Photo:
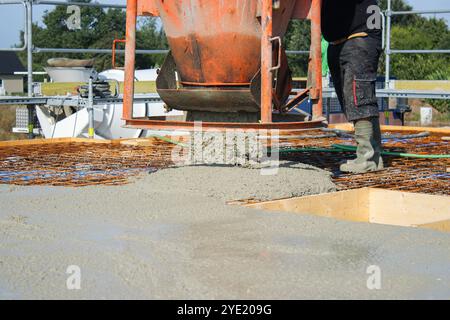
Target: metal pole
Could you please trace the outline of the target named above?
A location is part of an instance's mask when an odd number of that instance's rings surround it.
[[[326,104],[326,118],[328,123],[330,123],[331,115],[330,116],[331,110],[331,99],[329,98],[325,100],[327,101]]]
[[[380,13],[382,21],[382,49],[385,49],[386,39],[385,29],[386,23],[386,17],[384,13],[380,11]]]
[[[36,53],[80,53],[103,54],[112,54],[112,49],[94,49],[72,48],[44,48],[34,47],[33,52]],[[134,53],[139,54],[166,54],[170,51],[166,49],[144,50],[139,49]],[[115,54],[124,54],[126,50],[119,49],[115,50]]]
[[[123,119],[128,120],[132,120],[133,111],[134,89],[135,71],[136,37],[137,6],[137,0],[127,0],[126,29],[126,36],[125,59],[125,81],[124,85],[123,106]]]
[[[310,70],[311,88],[310,97],[313,103],[313,111],[312,109],[313,120],[319,119],[323,117],[322,75],[322,48],[321,43],[322,39],[321,26],[321,10],[322,0],[313,0],[311,8],[311,65]]]
[[[32,0],[28,0],[26,4],[27,10],[26,18],[27,38],[27,74],[28,72],[27,78],[28,89],[27,87],[28,98],[33,96],[33,55],[32,48],[33,50],[32,39],[33,8],[33,4]],[[28,138],[33,140],[34,136],[34,114],[35,106],[30,105],[27,106],[28,118]]]
[[[426,14],[443,14],[450,13],[450,9],[434,9],[432,10],[421,10],[403,11],[394,11],[393,10],[392,15],[407,15]]]
[[[273,78],[271,69],[272,67],[273,51],[272,44],[273,22],[272,18],[273,8],[273,0],[263,0],[262,2],[261,23],[262,27],[261,50],[261,123],[272,123],[272,104],[273,82]]]
[[[432,50],[392,50],[390,51],[391,55],[394,54],[450,54],[450,50],[448,49],[436,49]]]
[[[32,4],[32,0],[28,0],[27,3],[27,17],[26,15],[27,23],[27,45],[28,43],[27,50],[27,70],[28,74],[27,78],[28,82],[28,97],[32,97],[33,93],[33,58],[32,31],[33,11]]]
[[[94,139],[95,133],[94,124],[94,120],[93,91],[93,83],[92,79],[89,79],[88,90],[88,119],[89,123],[88,134],[89,139]]]
[[[390,69],[391,41],[391,33],[392,11],[391,0],[387,0],[387,10],[386,15],[387,15],[386,36],[386,46],[385,53],[386,57],[385,62],[385,88],[388,89],[390,88]]]
[[[25,1],[21,0],[0,0],[0,5],[6,4],[4,5],[15,4],[21,4]]]
[[[94,49],[72,48],[46,48],[34,47],[33,53],[80,53],[103,54],[112,54],[112,49]],[[151,55],[158,54],[166,54],[170,51],[167,49],[148,49],[150,50],[142,49],[136,49],[135,52],[137,54],[143,54],[143,55],[147,54]],[[305,55],[310,54],[310,51],[286,51],[286,55]],[[115,50],[116,54],[124,54],[126,50],[119,49]]]
[[[286,53],[288,55],[305,55],[310,54],[310,51],[305,50],[297,51],[291,50],[287,50]]]
[[[35,3],[41,5],[63,5],[68,6],[73,5],[89,7],[113,8],[118,9],[125,9],[126,7],[125,5],[113,4],[103,4],[96,2],[75,2],[77,1],[70,2],[66,1],[66,2],[57,1],[45,0],[35,0]]]

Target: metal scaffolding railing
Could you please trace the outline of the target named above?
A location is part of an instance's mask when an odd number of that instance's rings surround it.
[[[33,54],[36,53],[50,52],[69,53],[111,53],[113,49],[87,49],[49,48],[38,48],[33,45],[33,36],[32,32],[33,16],[33,5],[72,5],[93,7],[110,8],[125,9],[126,5],[107,4],[103,4],[95,2],[91,3],[81,2],[65,2],[46,0],[0,0],[0,5],[23,5],[25,9],[25,16],[24,39],[23,38],[24,45],[20,48],[0,48],[0,51],[23,51],[27,50],[27,71],[28,95],[30,98],[33,94]],[[140,50],[138,54],[150,54],[163,53],[163,50]],[[117,50],[118,53],[124,53],[124,50]]]
[[[396,50],[391,48],[392,42],[391,43],[392,33],[392,17],[395,16],[406,15],[429,14],[443,14],[450,13],[450,9],[443,9],[423,10],[401,11],[392,11],[392,0],[387,0],[387,9],[385,13],[386,17],[386,24],[385,28],[386,40],[385,48],[386,64],[385,70],[386,88],[390,88],[391,66],[391,56],[394,54],[450,54],[450,49],[428,50]]]
[[[21,101],[2,101],[5,99],[0,99],[0,104],[7,104],[11,102],[27,105],[28,111],[28,123],[33,124],[34,105],[43,104],[49,104],[53,97],[47,97],[40,102],[38,97],[33,97],[33,59],[33,54],[44,53],[78,53],[101,54],[112,54],[112,48],[105,49],[89,48],[42,48],[34,46],[32,29],[33,23],[33,6],[38,5],[47,5],[56,6],[58,5],[88,7],[95,7],[115,9],[126,9],[126,5],[110,4],[104,4],[96,2],[88,2],[41,0],[0,0],[0,5],[18,5],[23,6],[24,10],[25,21],[23,33],[23,44],[21,47],[7,48],[0,48],[0,51],[27,51],[27,69],[28,97],[22,97],[17,100]],[[378,89],[377,92],[378,97],[390,98],[395,97],[449,99],[449,92],[441,91],[426,91],[396,90],[391,88],[391,67],[392,63],[391,59],[392,55],[403,54],[450,54],[450,48],[437,49],[433,50],[420,49],[416,50],[410,49],[406,50],[392,49],[392,17],[403,15],[428,14],[443,14],[450,13],[450,9],[419,10],[405,11],[392,11],[392,0],[387,0],[387,10],[381,12],[383,31],[383,47],[385,50],[386,66],[385,73],[385,89]],[[136,54],[165,54],[169,51],[165,49],[136,50]],[[286,53],[290,55],[298,55],[309,54],[309,51],[291,50]],[[334,93],[333,89],[329,88],[324,88],[324,97],[333,97]],[[33,127],[29,125],[28,130],[30,138],[33,136]],[[126,50],[116,50],[117,53],[124,54]],[[153,96],[149,99],[155,99]]]
[[[33,45],[32,25],[33,17],[33,5],[73,5],[89,7],[95,7],[119,9],[126,9],[126,5],[112,4],[103,4],[96,2],[67,2],[48,0],[0,0],[0,5],[24,5],[25,22],[23,47],[17,48],[0,48],[0,51],[27,51],[28,94],[32,96],[33,73],[32,62],[34,53],[80,53],[103,54],[111,54],[113,49],[59,48],[40,48]],[[398,54],[450,54],[450,49],[437,49],[433,50],[419,49],[400,50],[392,48],[392,17],[403,15],[432,14],[446,14],[450,13],[450,9],[417,10],[407,11],[392,11],[392,0],[387,0],[387,9],[382,15],[383,19],[384,31],[383,41],[385,50],[385,69],[386,89],[390,88],[391,68],[391,56]],[[136,54],[165,54],[169,51],[165,49],[151,49],[147,50],[136,50]],[[286,53],[293,55],[297,54],[309,54],[309,51],[295,51],[291,50]],[[116,50],[117,53],[124,54],[124,50]]]

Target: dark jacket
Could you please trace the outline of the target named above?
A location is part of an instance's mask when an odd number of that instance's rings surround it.
[[[347,37],[354,33],[365,32],[374,37],[381,37],[381,29],[369,29],[367,22],[373,13],[367,13],[369,6],[378,5],[378,0],[323,0],[322,9],[322,32],[325,39],[329,42],[336,41]]]

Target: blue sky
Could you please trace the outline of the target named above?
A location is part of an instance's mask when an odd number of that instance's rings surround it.
[[[0,48],[10,47],[14,44],[19,42],[19,38],[20,30],[23,29],[23,21],[24,19],[22,6],[17,5],[0,5]],[[440,9],[450,9],[450,0],[405,0],[408,2],[416,9],[426,9],[426,10],[439,8]],[[45,10],[51,10],[53,6],[43,6],[39,5],[34,8],[34,21],[39,22]],[[125,4],[127,0],[97,0],[100,2],[104,3]],[[445,17],[450,25],[450,15],[437,15],[437,17]]]

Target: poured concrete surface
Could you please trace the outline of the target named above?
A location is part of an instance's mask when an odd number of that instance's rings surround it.
[[[225,205],[225,201],[249,195],[266,196],[273,182],[269,178],[262,190],[239,192],[247,182],[254,183],[259,178],[242,170],[237,177],[232,168],[197,168],[196,181],[182,168],[146,176],[132,184],[120,187],[103,187],[71,188],[0,186],[0,298],[93,298],[246,299],[353,298],[361,299],[384,298],[450,298],[450,234],[424,230],[338,221],[332,219],[283,213],[269,213],[246,208]],[[294,177],[306,179],[305,171],[314,171],[314,179],[321,179],[318,186],[308,180],[307,187],[295,193],[308,194],[326,184],[327,174],[312,168],[286,168],[288,174],[281,174],[275,182],[294,185]],[[81,267],[81,290],[68,291],[66,287],[66,270],[71,264]],[[368,290],[366,269],[373,264],[381,269],[381,290]],[[221,192],[223,188],[232,195],[229,199]],[[235,190],[229,185],[235,180]]]
[[[297,163],[281,162],[279,167],[273,170],[269,168],[254,169],[224,166],[195,166],[165,169],[157,172],[146,179],[147,183],[169,189],[176,194],[187,192],[195,193],[226,202],[232,200],[252,199],[263,200],[279,199],[332,192],[337,190],[332,182],[330,173],[312,166]]]

